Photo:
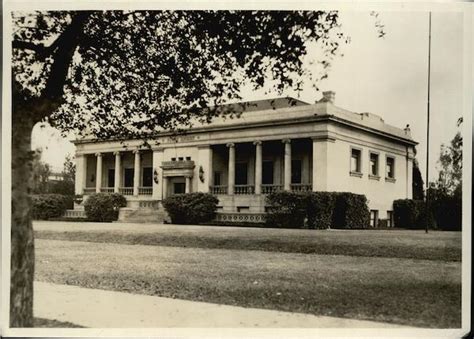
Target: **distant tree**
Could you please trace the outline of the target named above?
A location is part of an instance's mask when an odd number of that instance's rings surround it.
[[[43,194],[48,193],[49,189],[49,177],[51,173],[51,169],[49,165],[41,160],[42,154],[42,149],[38,149],[33,152],[32,168],[31,183],[31,192],[34,194]]]
[[[146,138],[166,129],[189,125],[194,120],[209,121],[217,114],[216,110],[202,109],[228,100],[239,99],[239,90],[245,79],[256,89],[269,86],[281,93],[286,89],[302,90],[304,81],[308,81],[316,88],[317,80],[325,77],[339,46],[346,38],[341,31],[337,11],[64,11],[27,13],[13,12],[12,107],[12,156],[12,216],[10,325],[16,327],[32,326],[34,246],[28,197],[29,184],[27,179],[31,176],[31,130],[36,123],[46,120],[63,131],[74,131],[79,134],[91,134],[99,138],[115,137],[122,138]],[[320,58],[321,74],[313,74],[308,63],[304,63],[309,43],[318,43],[322,50]]]
[[[55,181],[49,181],[49,190],[51,193],[67,195],[74,195],[75,191],[75,164],[72,160],[72,158],[70,155],[66,155],[65,161],[63,165],[63,169],[61,174],[63,179]]]
[[[418,200],[425,200],[424,184],[423,180],[417,159],[414,159],[413,163],[412,176],[412,189],[413,199]]]
[[[436,181],[430,183],[428,195],[429,195],[430,208],[438,226],[442,229],[449,230],[461,230],[462,220],[462,152],[463,140],[462,135],[459,130],[448,145],[441,145],[440,157],[438,163],[439,176]],[[462,124],[463,120],[461,117],[457,123],[458,127]]]

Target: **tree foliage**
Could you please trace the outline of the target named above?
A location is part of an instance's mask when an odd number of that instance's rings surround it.
[[[116,137],[142,137],[159,131],[188,125],[194,121],[210,121],[216,112],[205,108],[230,100],[240,99],[239,91],[242,84],[247,80],[256,88],[269,86],[281,93],[287,88],[301,90],[306,75],[313,82],[317,81],[304,62],[308,44],[316,42],[322,47],[324,58],[318,61],[326,72],[341,43],[345,38],[340,29],[337,12],[309,11],[100,11],[87,13],[83,29],[77,33],[77,45],[62,86],[64,93],[60,107],[48,118],[53,125],[64,131],[90,133],[101,138]],[[22,91],[29,97],[41,96],[48,85],[48,74],[57,60],[59,43],[78,14],[73,12],[36,12],[27,14],[19,13],[14,16],[15,25],[14,48],[14,75]]]
[[[31,193],[36,194],[41,194],[48,193],[49,177],[51,173],[51,169],[49,165],[41,160],[42,154],[42,149],[37,149],[31,153],[33,153],[32,165],[31,186]]]

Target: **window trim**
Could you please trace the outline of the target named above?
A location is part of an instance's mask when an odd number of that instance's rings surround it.
[[[357,177],[361,178],[363,175],[363,149],[358,147],[351,146],[350,149],[349,165],[350,173],[351,176]],[[358,171],[353,171],[352,168],[352,160],[353,150],[359,151],[358,168],[359,166]]]
[[[388,182],[396,182],[396,172],[395,168],[396,158],[394,155],[389,155],[387,154],[385,158],[385,181]],[[387,173],[388,175],[387,170],[388,163],[387,159],[389,159],[389,158],[393,160],[392,167],[393,176],[388,178]]]
[[[376,151],[370,150],[369,151],[369,176],[368,174],[369,179],[375,180],[379,180],[380,178],[380,153]],[[371,160],[371,156],[374,155],[377,157],[376,166],[376,174],[372,174],[371,171],[372,171]]]

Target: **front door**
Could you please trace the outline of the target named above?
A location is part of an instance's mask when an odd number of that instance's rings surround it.
[[[179,182],[175,182],[173,185],[173,194],[180,194],[185,193],[185,183]]]
[[[115,173],[115,169],[109,169],[108,172],[108,178],[107,187],[114,187]]]

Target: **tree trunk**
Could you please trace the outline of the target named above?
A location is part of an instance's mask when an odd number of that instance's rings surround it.
[[[31,134],[34,123],[28,112],[17,111],[14,107],[12,114],[12,203],[11,242],[11,276],[10,299],[10,327],[33,327],[33,290],[34,268],[34,244],[32,224],[30,214],[29,187],[30,183],[32,154],[31,149]]]

